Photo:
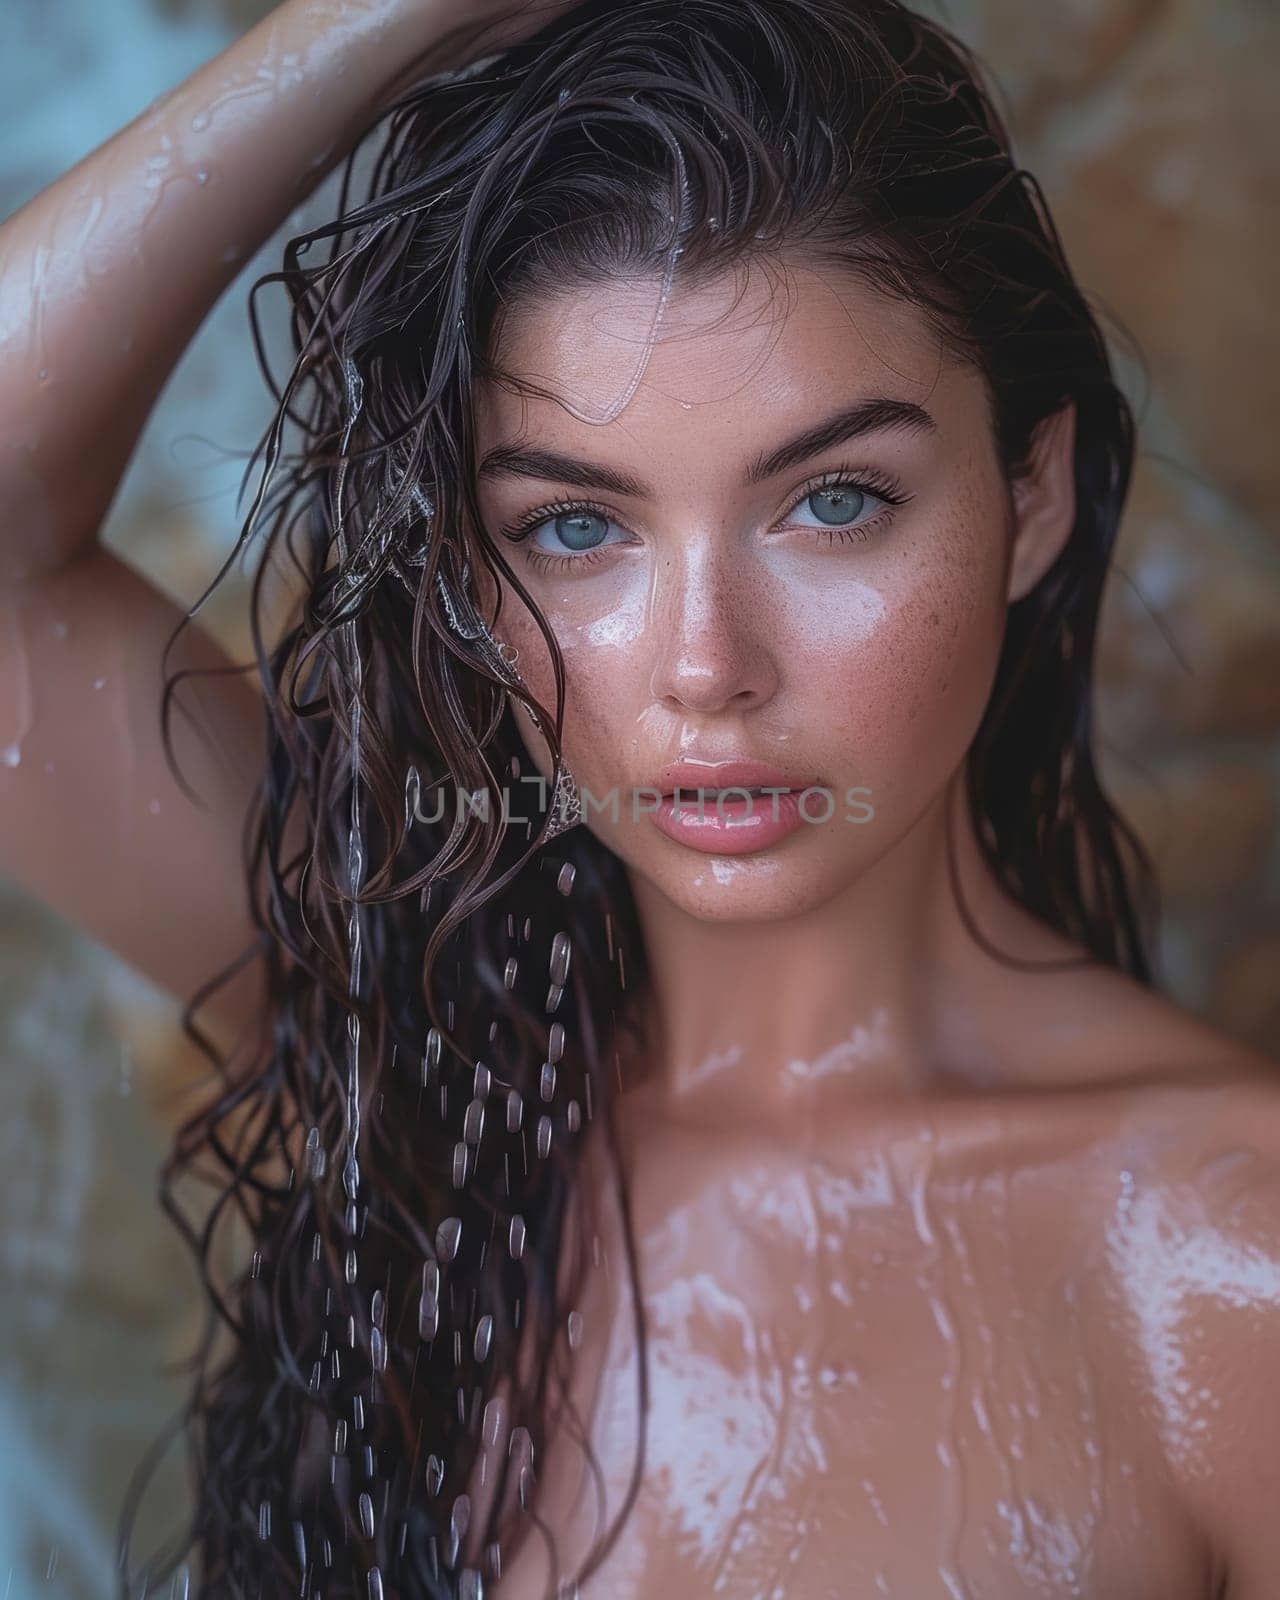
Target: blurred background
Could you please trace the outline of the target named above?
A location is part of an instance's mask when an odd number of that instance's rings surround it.
[[[991,63],[1022,161],[1040,177],[1081,283],[1142,349],[1145,369],[1116,347],[1141,426],[1142,460],[1104,612],[1098,703],[1101,764],[1112,793],[1141,831],[1162,870],[1167,914],[1158,956],[1165,990],[1187,1007],[1280,1059],[1280,452],[1275,448],[1280,322],[1273,309],[1280,244],[1280,152],[1273,82],[1280,63],[1280,17],[1272,0],[951,0],[931,7]],[[185,1380],[166,1369],[190,1354],[200,1329],[202,1293],[190,1256],[156,1202],[156,1174],[174,1128],[165,1106],[197,1066],[177,1027],[178,1005],[41,906],[0,880],[0,1273],[0,1600],[114,1594],[115,1532],[128,1479],[185,1395]],[[0,217],[4,217],[271,9],[265,0],[15,0],[0,57]],[[239,476],[270,410],[249,339],[245,296],[253,277],[279,264],[282,239],[335,210],[336,175],[284,224],[211,314],[161,399],[103,532],[106,542],[187,605],[201,593],[235,538]],[[178,1527],[186,1509],[184,1455],[174,1444],[142,1511],[132,1565]],[[248,651],[242,591],[228,580],[203,615],[237,656]],[[261,304],[280,315],[284,301],[272,290]]]

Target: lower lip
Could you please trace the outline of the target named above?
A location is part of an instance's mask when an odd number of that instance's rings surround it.
[[[747,797],[737,793],[717,803],[717,797],[690,790],[681,792],[679,811],[674,796],[664,796],[657,809],[649,813],[660,830],[677,842],[711,854],[747,854],[770,848],[797,830],[804,820],[799,809],[800,794],[796,791]]]

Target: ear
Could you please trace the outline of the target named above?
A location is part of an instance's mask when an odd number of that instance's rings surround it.
[[[1029,593],[1059,555],[1073,530],[1076,514],[1074,459],[1076,410],[1072,403],[1042,420],[1036,430],[1026,471],[1012,484],[1014,539],[1008,578],[1007,601],[1011,604]]]

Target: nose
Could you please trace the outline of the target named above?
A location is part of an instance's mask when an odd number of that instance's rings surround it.
[[[769,701],[778,686],[776,644],[770,630],[771,607],[766,589],[741,556],[713,539],[690,541],[678,552],[665,552],[652,574],[645,631],[654,644],[650,688],[654,702],[685,711],[709,713],[726,709],[747,710]]]

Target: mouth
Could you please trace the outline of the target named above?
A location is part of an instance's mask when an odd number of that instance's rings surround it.
[[[657,773],[649,788],[668,798],[680,793],[700,793],[711,798],[728,791],[745,792],[757,798],[780,793],[796,793],[819,785],[819,779],[783,770],[754,759],[736,759],[713,762],[688,758],[669,765]]]
[[[785,785],[758,786],[728,785],[720,787],[702,785],[694,787],[682,785],[678,788],[681,794],[699,794],[712,798],[722,794],[731,793],[737,795],[746,794],[757,798],[770,797],[776,794],[799,792],[799,790]],[[663,791],[663,798],[674,798],[677,790],[673,788]]]
[[[803,822],[814,820],[803,813],[805,791],[816,787],[779,774],[771,781],[762,781],[758,773],[747,774],[751,781],[725,782],[719,774],[717,784],[707,784],[700,773],[673,786],[670,781],[655,810],[650,812],[650,823],[675,843],[709,854],[740,856],[770,850],[798,831]]]

